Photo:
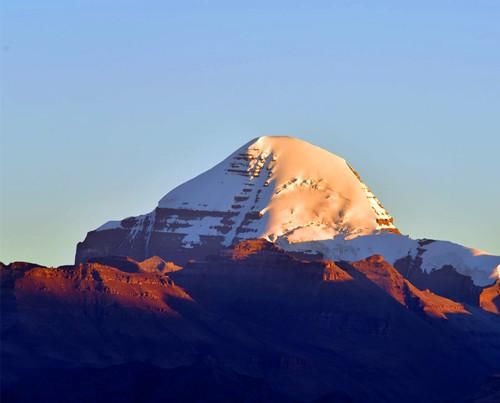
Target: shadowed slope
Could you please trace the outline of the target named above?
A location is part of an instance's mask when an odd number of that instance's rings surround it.
[[[239,402],[246,403],[269,402],[284,402],[291,403],[291,399],[284,396],[273,390],[262,380],[235,373],[228,368],[221,367],[213,363],[201,363],[169,369],[138,362],[124,364],[102,368],[45,368],[41,371],[27,370],[22,377],[29,382],[29,388],[7,388],[3,396],[6,402],[14,403],[30,402],[77,403],[100,402],[131,403],[146,402],[150,403],[177,402]],[[54,389],[53,380],[58,379],[58,387]]]
[[[57,374],[71,367],[87,381],[90,389],[101,387],[100,378],[92,375],[95,368],[103,368],[101,374],[109,379],[124,373],[111,366],[122,365],[137,380],[128,382],[117,379],[126,396],[151,388],[152,396],[159,396],[148,375],[157,372],[178,380],[193,379],[189,385],[200,390],[206,400],[217,400],[225,388],[238,399],[242,390],[249,401],[258,401],[262,395],[299,401],[336,398],[358,402],[439,402],[446,399],[457,402],[465,395],[472,395],[487,376],[500,371],[500,317],[473,307],[466,307],[435,295],[417,290],[379,256],[353,264],[305,260],[303,256],[293,256],[268,243],[249,241],[232,250],[203,262],[191,262],[182,269],[166,273],[159,258],[143,264],[130,259],[108,258],[107,265],[98,262],[52,269],[26,265],[2,266],[2,374],[3,390],[13,394],[35,375],[26,368],[54,368],[55,379],[46,378],[44,385],[34,380],[33,393],[51,393],[61,387]],[[169,380],[163,379],[164,393],[168,398]],[[196,396],[187,391],[187,401],[196,401]]]

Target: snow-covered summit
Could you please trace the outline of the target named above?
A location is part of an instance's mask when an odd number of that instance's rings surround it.
[[[281,136],[267,136],[254,139],[237,150],[227,158],[211,169],[174,189],[160,200],[158,208],[184,209],[234,213],[234,223],[225,235],[225,243],[230,244],[237,238],[241,239],[257,237],[264,237],[273,241],[284,236],[289,242],[304,242],[310,240],[329,239],[340,234],[348,238],[370,234],[382,230],[397,231],[392,222],[392,218],[345,160],[329,152],[297,138]]]

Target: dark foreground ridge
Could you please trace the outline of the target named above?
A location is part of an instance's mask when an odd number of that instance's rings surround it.
[[[499,283],[479,290],[478,298],[463,302],[420,287],[378,255],[354,263],[312,260],[305,255],[287,253],[264,240],[242,242],[235,247],[201,261],[189,261],[183,267],[156,257],[140,262],[124,257],[100,257],[78,265],[48,268],[26,263],[1,264],[1,374],[2,402],[48,401],[184,402],[494,402],[499,393],[500,349]]]

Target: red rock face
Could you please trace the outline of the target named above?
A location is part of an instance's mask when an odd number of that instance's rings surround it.
[[[263,251],[273,252],[280,251],[278,247],[271,243],[263,239],[257,239],[255,240],[248,240],[240,242],[234,246],[231,253],[232,259],[237,260],[242,260],[247,258],[252,255],[257,254]]]
[[[498,281],[490,287],[487,287],[482,290],[480,297],[480,304],[481,308],[491,313],[500,314],[500,280],[496,280]]]
[[[417,288],[400,274],[397,270],[384,260],[382,256],[376,255],[358,262],[352,263],[352,266],[362,273],[369,279],[383,289],[403,306],[414,309],[421,310],[430,316],[447,319],[447,314],[470,314],[464,305],[438,295],[427,289],[423,292]]]
[[[332,261],[323,261],[324,268],[323,273],[323,281],[328,282],[338,282],[353,281],[353,277],[347,272],[343,270]]]
[[[177,312],[168,304],[168,300],[181,300],[192,301],[187,293],[175,285],[171,279],[158,271],[152,272],[141,270],[139,265],[139,270],[135,272],[125,270],[121,267],[115,267],[98,263],[88,263],[57,268],[34,267],[24,271],[21,277],[15,281],[14,290],[17,301],[21,307],[24,303],[32,305],[36,299],[60,301],[66,304],[85,304],[88,297],[96,299],[96,303],[105,305],[112,302],[124,307],[161,313],[170,316],[178,316]]]

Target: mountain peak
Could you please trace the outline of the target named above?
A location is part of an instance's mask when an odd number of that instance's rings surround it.
[[[329,259],[354,261],[379,253],[393,265],[402,259],[410,266],[416,266],[428,273],[450,264],[461,274],[472,278],[476,284],[487,285],[500,275],[495,267],[500,263],[500,258],[447,242],[411,239],[401,235],[393,223],[393,219],[351,166],[343,158],[298,138],[283,136],[262,136],[249,141],[214,167],[167,193],[151,213],[118,221],[109,222],[88,233],[87,238],[77,246],[76,262],[83,262],[95,256],[123,255],[140,260],[156,255],[182,264],[193,259],[202,259],[245,240],[262,239],[278,244],[282,248],[299,252],[321,254]]]
[[[297,138],[284,136],[263,136],[250,141],[213,168],[174,189],[160,200],[158,207],[162,208],[212,212],[228,212],[231,216],[231,222],[223,229],[225,246],[242,239],[263,237],[272,241],[285,237],[289,243],[332,238],[337,235],[352,237],[369,234],[382,230],[396,231],[392,218],[345,160],[325,150]]]

